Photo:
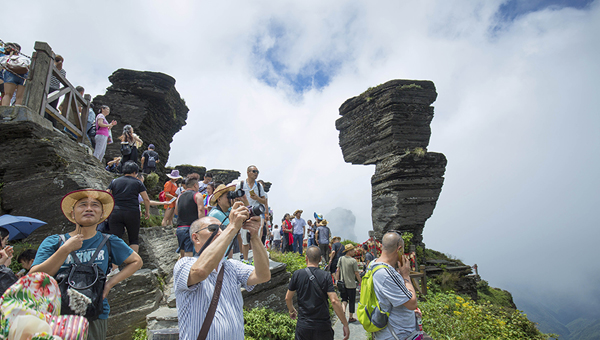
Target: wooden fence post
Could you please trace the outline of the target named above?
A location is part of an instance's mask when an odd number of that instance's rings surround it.
[[[35,50],[35,59],[31,75],[27,81],[24,97],[24,105],[30,108],[34,113],[43,115],[49,84],[47,84],[49,72],[53,62],[53,53],[51,48],[47,43],[37,41],[34,46]]]

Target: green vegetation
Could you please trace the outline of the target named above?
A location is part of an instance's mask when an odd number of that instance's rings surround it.
[[[512,297],[510,293],[502,290],[489,286],[487,281],[483,280],[477,283],[477,290],[478,298],[481,302],[486,301],[495,305],[498,306],[510,308],[514,308],[514,305],[512,301]]]
[[[150,227],[159,226],[163,223],[162,222],[163,217],[160,215],[152,215],[151,213],[149,219],[145,219],[145,206],[143,203],[141,206],[141,212],[142,216],[140,220],[140,227],[145,228]]]
[[[255,308],[257,309],[244,310],[244,317],[245,339],[248,340],[269,339],[278,340],[286,340],[294,338],[295,332],[296,320],[292,320],[287,313],[278,313],[266,308]]]
[[[147,338],[147,332],[145,328],[136,328],[132,336],[132,340],[146,340]]]
[[[347,244],[351,244],[355,246],[355,247],[358,246],[358,243],[354,242],[355,241],[344,239],[346,240],[344,240],[340,242],[344,248]]]
[[[282,253],[278,251],[274,250],[270,250],[270,258],[274,261],[283,263],[287,265],[286,271],[292,273],[299,269],[305,268],[306,266],[305,256],[299,254],[295,252],[290,252]]]
[[[419,85],[413,83],[411,84],[399,86],[396,88],[399,90],[406,90],[417,89],[421,89],[423,88]]]
[[[158,174],[157,174],[154,172],[151,173],[145,177],[144,183],[147,189],[148,188],[153,188],[158,184],[159,178]]]
[[[532,322],[527,319],[526,315],[517,310],[503,308],[487,302],[479,303],[450,292],[448,293],[435,293],[427,295],[427,300],[419,303],[423,316],[423,328],[433,339],[454,339],[458,340],[491,339],[547,339],[551,336],[555,338],[555,335],[541,333]]]

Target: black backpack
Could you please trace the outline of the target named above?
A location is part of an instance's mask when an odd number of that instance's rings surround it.
[[[151,154],[149,152],[148,156],[148,160],[147,167],[151,168],[155,168],[156,166],[156,162],[155,157]]]
[[[77,256],[75,252],[70,252],[73,262],[68,269],[56,275],[55,277],[61,292],[61,315],[81,315],[88,319],[90,322],[97,319],[102,314],[104,309],[103,302],[103,295],[106,278],[106,273],[102,272],[98,266],[94,262],[102,248],[106,245],[108,250],[107,255],[109,258],[109,269],[110,267],[110,242],[108,242],[110,235],[106,234],[102,234],[103,238],[98,247],[88,262],[82,263]],[[66,236],[60,235],[63,244],[66,242]]]
[[[127,156],[131,154],[132,150],[132,149],[129,143],[127,142],[122,142],[121,145],[121,150],[120,148],[121,153],[123,156]]]

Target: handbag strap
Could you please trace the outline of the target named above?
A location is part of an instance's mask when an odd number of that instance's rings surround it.
[[[197,339],[200,340],[205,340],[207,336],[215,314],[219,299],[223,280],[225,263],[223,263],[218,275],[212,299],[208,310],[201,329]]]
[[[315,280],[315,275],[310,271],[308,267],[305,267],[305,271],[306,271],[309,277],[309,281],[315,286],[316,286],[321,293],[321,294],[325,296],[325,300],[327,300],[327,295],[318,284]]]

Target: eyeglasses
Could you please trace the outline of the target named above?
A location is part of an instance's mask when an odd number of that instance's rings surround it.
[[[251,170],[249,171],[257,174],[259,174],[259,170]]]

